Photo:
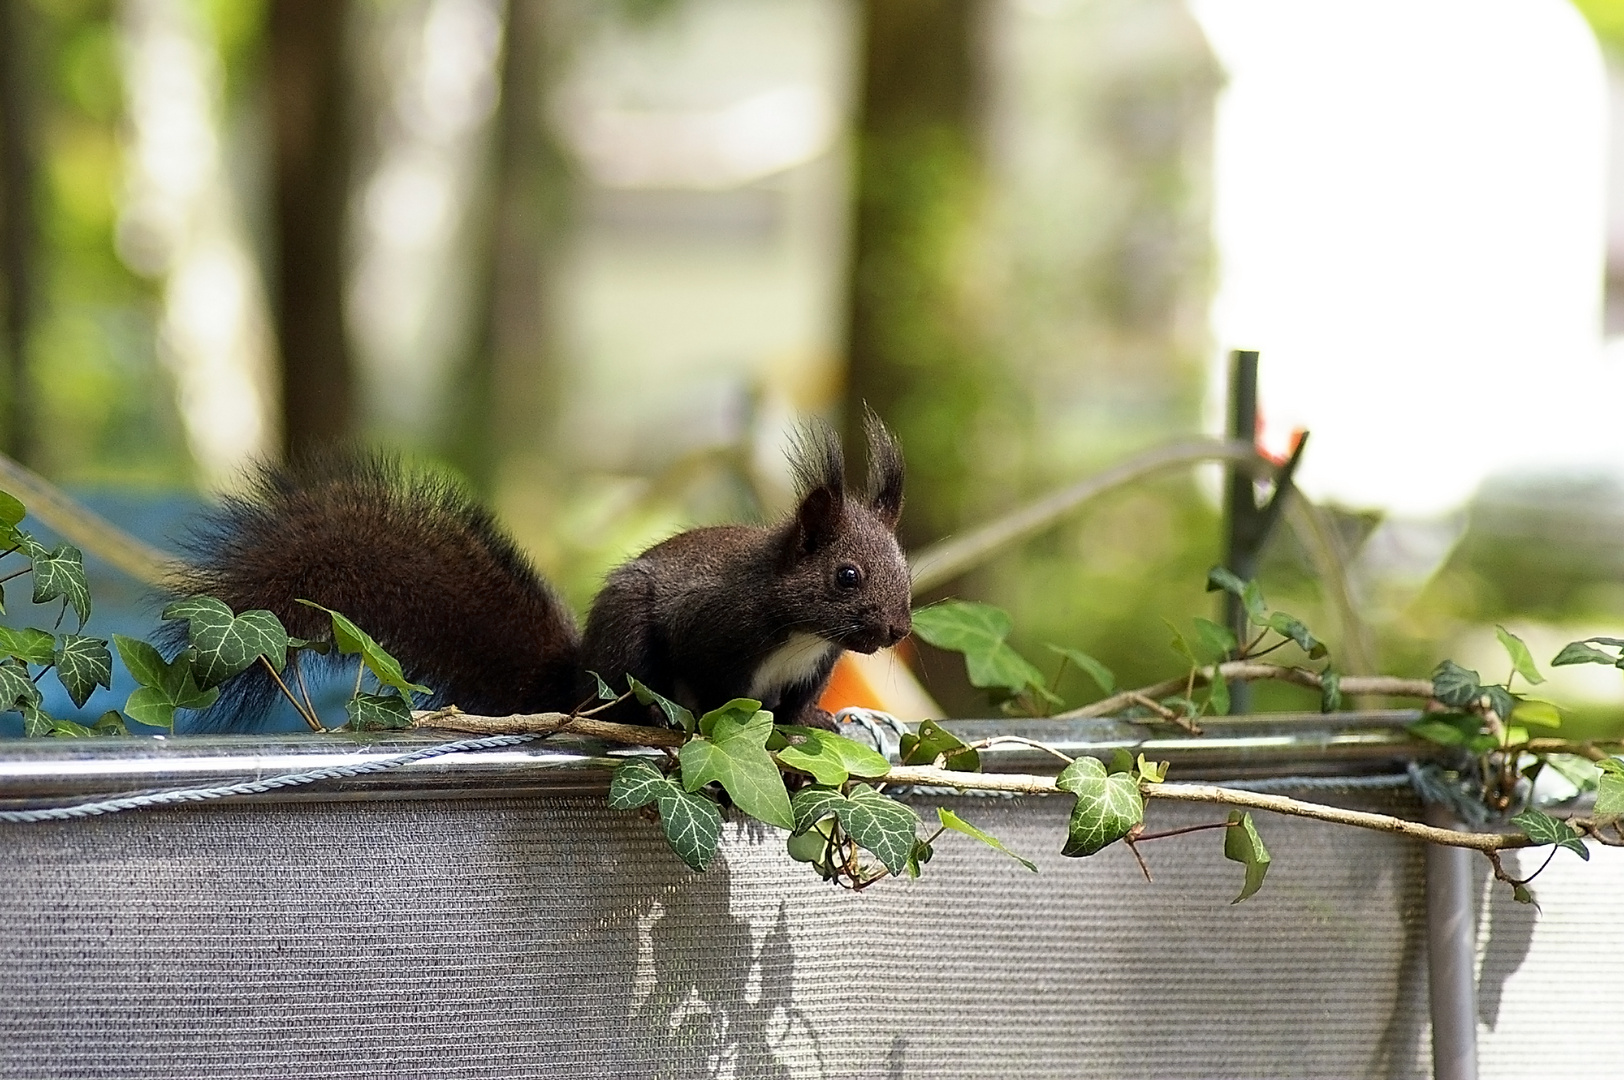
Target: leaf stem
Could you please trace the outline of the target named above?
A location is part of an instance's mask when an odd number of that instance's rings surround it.
[[[1136,841],[1146,841],[1163,839],[1196,832],[1218,829],[1225,829],[1235,826],[1236,822],[1223,821],[1188,826],[1152,833],[1143,833],[1136,837]]]
[[[284,695],[312,730],[319,732],[323,730],[319,722],[311,713],[306,711],[290,690],[267,658],[262,653],[257,659],[262,663]]]
[[[19,570],[0,578],[0,584],[14,579],[32,571],[32,566],[30,566]],[[13,547],[12,551],[17,550]]]

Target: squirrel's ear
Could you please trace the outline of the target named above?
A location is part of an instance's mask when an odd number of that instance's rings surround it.
[[[844,495],[837,489],[821,485],[807,492],[802,498],[796,510],[797,540],[797,553],[801,555],[813,554],[827,547],[841,531],[845,524]]]
[[[867,501],[878,517],[894,531],[900,516],[903,504],[904,467],[901,452],[893,436],[872,409],[865,407],[864,428],[868,446],[868,470]]]

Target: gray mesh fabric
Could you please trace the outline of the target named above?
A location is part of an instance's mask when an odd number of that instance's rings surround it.
[[[76,822],[0,827],[0,884],[8,925],[0,939],[0,1077],[109,1077],[850,1077],[1411,1076],[1427,1056],[1420,850],[1384,836],[1259,815],[1275,863],[1262,894],[1231,907],[1242,876],[1211,832],[1148,845],[1155,882],[1147,885],[1121,845],[1085,861],[1057,855],[1069,799],[919,801],[927,818],[943,803],[1041,863],[1038,876],[966,838],[947,836],[920,882],[885,882],[859,895],[823,885],[783,855],[782,834],[730,824],[718,862],[705,875],[691,873],[667,852],[654,824],[588,796],[541,800],[317,802],[177,809]],[[1152,807],[1151,829],[1215,818],[1212,808]]]

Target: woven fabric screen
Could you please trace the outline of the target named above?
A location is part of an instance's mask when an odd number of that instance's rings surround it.
[[[178,809],[1,829],[0,1074],[6,1077],[1266,1077],[1409,1077],[1428,1073],[1422,859],[1417,846],[1379,835],[1260,815],[1275,862],[1262,894],[1231,907],[1242,876],[1211,832],[1150,844],[1151,885],[1120,845],[1086,861],[1057,855],[1069,800],[917,800],[923,814],[945,804],[1040,862],[1038,875],[964,837],[944,838],[925,877],[852,894],[821,884],[783,854],[782,834],[730,824],[716,865],[699,875],[677,863],[649,821],[605,809],[599,795],[556,798],[305,802]],[[1511,1028],[1528,1034],[1567,1018],[1575,981],[1560,982],[1564,963],[1619,963],[1619,947],[1591,940],[1624,879],[1624,862],[1601,852],[1591,866],[1562,867],[1540,915],[1494,902],[1482,933],[1486,987]],[[1484,1076],[1575,1075],[1542,1043],[1485,1029]],[[1617,1015],[1624,979],[1597,977],[1587,1008]],[[1153,806],[1152,829],[1214,818],[1212,809]],[[1618,1061],[1616,1037],[1599,1028],[1596,1061]]]

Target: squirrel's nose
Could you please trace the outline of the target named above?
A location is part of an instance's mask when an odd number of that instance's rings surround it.
[[[896,644],[906,637],[910,634],[911,626],[908,624],[899,625],[893,624],[887,627],[888,638],[886,645],[891,646]]]

